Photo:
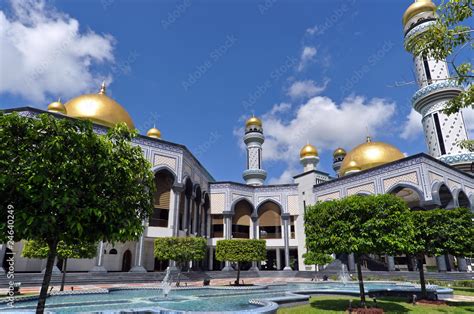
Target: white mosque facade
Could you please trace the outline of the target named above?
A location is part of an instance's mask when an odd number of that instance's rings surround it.
[[[304,265],[302,256],[305,252],[304,214],[307,207],[314,203],[357,194],[361,195],[391,193],[403,198],[411,208],[444,208],[467,207],[474,210],[474,153],[461,149],[456,143],[468,137],[461,113],[446,116],[442,111],[447,101],[463,90],[450,79],[446,62],[414,57],[415,71],[419,88],[413,98],[413,107],[421,114],[428,154],[423,153],[406,157],[395,147],[386,143],[373,141],[369,138],[363,143],[347,152],[340,147],[335,150],[333,156],[334,175],[319,171],[317,167],[319,160],[317,149],[308,143],[300,151],[301,173],[295,176],[293,184],[265,185],[266,173],[262,162],[264,137],[264,125],[256,116],[247,119],[243,140],[247,148],[247,167],[243,172],[244,183],[232,182],[217,182],[193,154],[183,145],[162,140],[160,131],[154,128],[134,139],[133,143],[141,147],[144,155],[152,165],[157,190],[154,196],[155,209],[139,241],[123,243],[100,243],[96,258],[88,260],[72,260],[68,262],[68,271],[110,272],[121,271],[139,272],[164,270],[169,264],[155,259],[153,255],[153,242],[157,237],[174,236],[199,236],[207,239],[208,249],[207,259],[191,265],[195,270],[231,270],[231,264],[218,262],[215,257],[216,242],[221,239],[241,238],[266,239],[267,261],[246,265],[246,269],[275,270],[311,270],[312,266]],[[98,94],[81,95],[63,104],[58,101],[49,105],[48,112],[60,118],[64,116],[92,120],[98,133],[119,122],[125,122],[130,128],[134,128],[133,121],[124,108],[106,94],[104,85]],[[404,14],[405,41],[412,40],[435,20],[434,5],[431,1],[421,0],[411,5]],[[406,256],[372,256],[367,268],[377,270],[414,270],[412,258]],[[469,265],[463,257],[440,256],[426,259],[425,264],[441,271],[457,270],[466,271]],[[45,260],[21,258],[18,253],[15,267],[17,272],[38,272],[45,268]],[[39,109],[27,107],[7,110],[31,116],[47,112]],[[354,266],[353,254],[335,256],[353,270]],[[15,251],[20,254],[23,244],[19,241],[15,246]],[[2,246],[0,260],[5,254],[6,247]]]

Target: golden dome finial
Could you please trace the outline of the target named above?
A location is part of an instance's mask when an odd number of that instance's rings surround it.
[[[99,93],[99,94],[104,95],[106,94],[106,85],[104,80],[101,85],[101,87]]]
[[[345,156],[347,154],[345,150],[342,148],[340,147],[336,149],[333,153],[333,157]]]
[[[48,111],[57,113],[66,114],[66,107],[61,103],[60,96],[57,101],[53,102],[48,105]]]
[[[247,120],[246,123],[246,127],[250,127],[248,126],[253,125],[257,126],[262,127],[262,121],[253,114],[252,113],[252,117]]]
[[[318,152],[315,146],[312,145],[308,143],[300,150],[300,158],[310,157],[314,157],[318,156]]]
[[[147,136],[150,137],[154,138],[161,139],[161,132],[155,127],[155,123],[154,126],[147,131]]]
[[[436,10],[436,5],[430,0],[415,0],[415,2],[410,5],[407,9],[403,15],[402,22],[404,27],[410,19],[416,15],[420,13],[427,12],[435,12]]]

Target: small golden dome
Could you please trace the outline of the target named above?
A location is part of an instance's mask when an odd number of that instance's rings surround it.
[[[436,5],[430,0],[415,0],[415,2],[408,7],[403,16],[402,22],[404,27],[408,21],[413,17],[418,14],[424,12],[431,12],[429,11],[435,12],[436,10]]]
[[[127,126],[131,129],[135,128],[133,121],[127,111],[119,104],[114,100],[106,95],[106,90],[105,83],[102,84],[99,94],[87,94],[76,97],[70,100],[65,104],[67,115],[74,118],[91,120],[91,121],[108,127],[112,127],[121,122],[125,122]]]
[[[401,159],[405,157],[397,148],[389,144],[381,142],[372,142],[369,136],[367,142],[357,146],[346,155],[342,163],[339,174],[344,175],[348,172],[356,170],[362,171],[371,168]]]
[[[48,111],[53,112],[64,114],[66,114],[66,109],[64,105],[61,102],[59,98],[58,101],[53,102],[48,105]]]
[[[161,137],[161,133],[157,128],[154,127],[150,128],[147,132],[147,136],[150,137],[160,139]]]
[[[254,116],[253,116],[247,120],[246,123],[246,127],[249,127],[251,125],[255,125],[261,127],[262,127],[262,121],[258,118]]]
[[[340,148],[340,147],[336,149],[333,153],[333,157],[345,156],[346,155],[346,151],[342,148]]]
[[[308,143],[300,150],[300,158],[310,157],[314,157],[318,156],[318,152],[315,146],[312,145]]]

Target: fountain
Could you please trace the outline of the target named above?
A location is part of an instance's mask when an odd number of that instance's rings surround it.
[[[341,271],[339,273],[339,280],[343,283],[344,287],[350,279],[350,277],[345,264],[342,264],[341,267]]]
[[[171,284],[172,284],[171,280],[170,276],[171,277],[170,273],[171,273],[169,266],[166,270],[166,272],[161,284],[162,294],[166,299],[171,289]]]

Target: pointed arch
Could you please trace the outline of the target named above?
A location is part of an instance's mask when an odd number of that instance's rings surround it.
[[[282,238],[282,230],[281,219],[283,212],[283,208],[279,203],[272,199],[266,199],[260,203],[256,209],[256,211],[258,218],[259,231],[260,238],[265,239],[278,239]]]
[[[454,198],[452,193],[448,186],[444,183],[444,182],[440,181],[435,183],[432,186],[432,196],[434,203],[436,203],[439,207],[443,208],[447,208],[449,209],[454,207]]]
[[[411,209],[419,209],[423,208],[425,204],[425,200],[424,193],[415,185],[408,183],[397,183],[388,190],[386,194],[392,194],[397,196],[403,199]]]

